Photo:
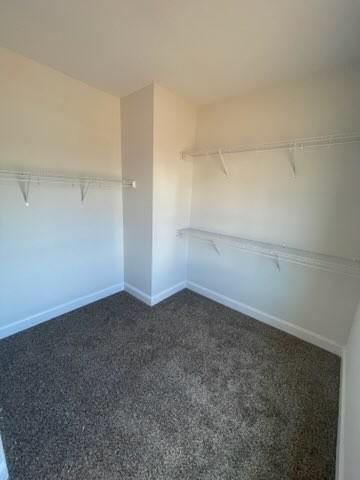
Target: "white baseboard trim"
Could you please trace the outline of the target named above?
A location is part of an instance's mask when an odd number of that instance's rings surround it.
[[[148,305],[151,306],[151,296],[133,286],[128,283],[125,282],[124,286],[124,290],[139,300]]]
[[[183,281],[151,297],[151,305],[155,305],[160,302],[173,295],[186,288],[187,286],[187,282]]]
[[[9,476],[6,461],[4,451],[1,438],[0,436],[0,480],[8,480]]]
[[[346,347],[344,349],[341,361],[340,391],[339,400],[339,406],[338,429],[337,439],[336,472],[336,480],[344,480],[344,440],[345,418],[346,378]]]
[[[125,291],[132,295],[136,298],[149,306],[153,306],[167,298],[182,290],[187,287],[187,282],[183,281],[155,295],[151,296],[133,286],[126,282],[124,286]]]
[[[47,310],[20,320],[0,328],[0,339],[4,338],[61,315],[106,297],[124,290],[146,304],[152,306],[182,290],[188,288],[204,296],[224,305],[256,319],[311,343],[342,357],[343,347],[328,339],[322,336],[278,318],[272,315],[232,299],[200,285],[190,281],[183,281],[153,296],[148,295],[135,287],[127,283],[114,285]]]
[[[339,356],[342,356],[343,348],[342,346],[325,337],[293,324],[250,306],[225,296],[193,282],[189,281],[187,283],[187,288],[197,293],[233,309],[285,332],[293,335]]]
[[[14,334],[49,320],[96,301],[121,291],[125,288],[123,284],[117,284],[78,298],[34,315],[22,319],[0,328],[0,340]]]

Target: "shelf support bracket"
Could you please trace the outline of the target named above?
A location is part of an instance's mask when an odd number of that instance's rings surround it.
[[[29,207],[29,193],[31,180],[30,177],[26,180],[19,180],[19,182],[18,182],[20,190],[24,200],[25,206]]]
[[[296,163],[296,158],[297,148],[296,141],[293,146],[289,151],[289,159],[290,165],[294,176],[295,178],[297,174]]]
[[[215,241],[216,240],[210,240],[210,243],[213,248],[218,255],[222,255],[221,254],[220,250],[219,250],[217,245]]]
[[[80,184],[81,198],[81,203],[84,203],[85,198],[88,192],[90,184],[90,182],[85,182],[87,183],[82,183]]]
[[[223,170],[225,174],[225,175],[229,177],[229,171],[228,171],[224,155],[221,149],[220,150],[219,148],[218,153],[222,166]]]
[[[273,257],[275,265],[279,272],[280,271],[281,271],[280,261],[279,260],[279,256],[275,254],[274,253],[274,257]]]

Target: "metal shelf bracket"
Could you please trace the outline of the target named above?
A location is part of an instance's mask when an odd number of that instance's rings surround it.
[[[274,254],[274,257],[273,257],[275,265],[279,272],[280,270],[281,272],[281,267],[279,257],[278,255]]]
[[[22,195],[24,200],[25,206],[28,207],[29,205],[29,197],[30,185],[31,181],[30,178],[26,180],[24,180],[22,179],[18,181],[18,184]]]
[[[81,203],[84,203],[85,198],[88,192],[90,186],[90,182],[85,182],[87,183],[81,182],[80,185],[81,199]]]
[[[229,176],[229,172],[226,163],[224,155],[221,149],[219,149],[218,152],[219,157],[221,162],[224,173],[228,178]]]
[[[210,244],[215,251],[218,255],[221,255],[221,253],[218,247],[216,242],[214,241],[216,240],[210,240]]]
[[[295,141],[293,147],[289,149],[289,158],[288,156],[289,161],[293,174],[294,177],[296,177],[297,173],[296,163],[297,145]]]

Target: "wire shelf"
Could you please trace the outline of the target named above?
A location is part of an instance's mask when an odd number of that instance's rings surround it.
[[[123,179],[116,177],[102,177],[82,175],[76,176],[65,175],[60,173],[40,172],[17,170],[10,170],[0,169],[0,183],[7,182],[15,182],[18,186],[26,206],[29,207],[29,198],[30,186],[45,184],[55,184],[72,186],[80,188],[80,197],[82,204],[89,190],[97,188],[101,189],[125,187],[126,188],[136,188],[136,182],[133,180]]]
[[[316,148],[329,147],[339,145],[360,143],[360,133],[344,133],[342,134],[334,134],[315,137],[299,138],[271,143],[246,145],[242,145],[231,147],[225,146],[186,150],[182,152],[182,156],[199,157],[219,156],[221,154],[230,154],[246,152],[261,152],[281,150],[302,150],[308,148]]]
[[[267,257],[274,260],[280,270],[280,260],[291,263],[352,276],[360,279],[360,260],[355,258],[351,259],[314,252],[255,240],[194,228],[184,228],[178,230],[178,234],[210,243],[220,255],[219,246],[225,244],[239,249],[245,252],[251,253]]]
[[[0,172],[0,181],[9,181],[36,184],[48,183],[79,186],[82,185],[88,185],[92,188],[113,187],[128,187],[135,188],[136,184],[134,180],[130,180],[113,177],[81,176],[74,176],[45,172],[26,171],[20,170],[6,170],[2,169]]]

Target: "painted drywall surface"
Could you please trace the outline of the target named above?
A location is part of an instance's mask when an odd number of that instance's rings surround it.
[[[30,187],[29,207],[25,206],[18,185],[1,183],[0,188],[0,327],[4,326],[83,296],[123,282],[123,254],[122,197],[121,190],[90,190],[83,205],[80,201],[80,191],[76,188],[44,184]],[[5,49],[0,49],[0,168],[42,170],[72,174],[115,175],[121,177],[120,124],[120,100],[113,97]]]
[[[266,89],[256,91],[251,94],[227,99],[221,102],[216,102],[200,108],[198,114],[197,142],[198,146],[211,145],[232,145],[252,143],[263,143],[299,137],[313,136],[348,131],[355,131],[359,129],[359,110],[360,94],[359,90],[360,72],[358,68],[350,68],[342,70],[312,76],[296,82],[285,83]]]
[[[358,308],[350,334],[346,352],[345,382],[344,409],[345,416],[343,425],[344,427],[344,443],[342,447],[343,451],[343,475],[342,480],[356,480],[359,478],[360,464],[359,452],[360,448],[360,372],[360,303]]]
[[[127,189],[123,190],[124,212],[124,274],[125,282],[147,295],[151,295],[152,265],[152,241],[153,179],[153,84],[143,89],[121,99],[122,149],[123,175],[127,178],[136,179],[137,188],[133,190]]]
[[[158,85],[152,85],[121,99],[122,125],[122,150],[123,172],[125,177],[137,179],[137,190],[124,190],[124,241],[125,283],[145,294],[152,297],[186,280],[187,259],[187,247],[176,236],[176,230],[188,224],[190,219],[190,208],[192,173],[192,164],[181,159],[180,152],[194,143],[196,126],[196,109],[184,100]]]
[[[360,258],[360,223],[358,212],[360,197],[358,182],[360,176],[359,145],[298,152],[296,161],[297,177],[293,176],[287,152],[249,153],[226,156],[229,178],[224,175],[218,158],[203,158],[194,160],[191,226],[351,258]],[[223,246],[221,257],[205,244],[191,241],[189,255],[189,280],[229,297],[323,336],[342,345],[346,343],[360,291],[360,280],[283,263],[280,273],[271,260],[241,253],[237,250]],[[360,130],[360,71],[344,71],[287,85],[200,108],[198,116],[197,147],[233,145],[246,143],[262,143],[300,137]]]
[[[269,84],[285,78],[297,78],[309,72],[317,71],[359,60],[359,2],[355,0],[314,0],[310,1],[268,0],[227,0],[223,2],[212,0],[180,1],[153,0],[119,1],[76,0],[72,2],[37,0],[25,1],[1,0],[0,43],[44,63],[51,65],[106,91],[123,96],[143,87],[155,79],[198,102],[206,102]]]
[[[175,235],[178,229],[188,225],[190,221],[192,174],[192,162],[181,158],[180,152],[192,146],[195,142],[196,124],[196,111],[195,107],[180,97],[158,85],[154,85],[154,175],[153,198],[153,237],[152,296],[187,280],[187,244]]]

